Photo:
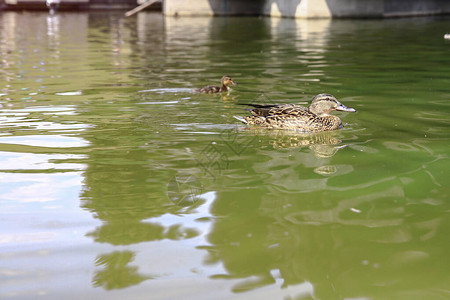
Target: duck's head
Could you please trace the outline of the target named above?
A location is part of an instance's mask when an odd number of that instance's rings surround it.
[[[223,85],[227,87],[231,84],[232,85],[233,85],[237,86],[238,84],[232,80],[231,76],[226,75],[224,76],[223,76],[221,80],[222,84]]]
[[[333,95],[329,94],[319,94],[314,97],[309,109],[311,112],[319,116],[322,115],[327,115],[335,110],[339,111],[352,112],[356,112],[356,110],[352,108],[346,106],[339,102]]]

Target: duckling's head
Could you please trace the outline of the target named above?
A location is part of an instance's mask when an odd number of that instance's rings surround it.
[[[231,76],[226,75],[224,76],[223,76],[221,80],[222,84],[223,85],[227,87],[231,84],[237,86],[238,84],[232,80]]]
[[[335,110],[339,111],[352,112],[356,112],[356,110],[352,108],[346,106],[339,102],[333,95],[329,94],[319,94],[314,97],[309,109],[311,112],[319,116],[323,115],[327,115]]]

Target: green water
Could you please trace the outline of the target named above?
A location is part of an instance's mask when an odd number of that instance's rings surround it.
[[[3,12],[0,17],[0,299],[266,299],[448,299],[450,295],[449,232],[450,189],[448,185],[450,125],[450,43],[442,38],[450,29],[450,18],[423,18],[380,20],[300,20],[259,18],[164,18],[159,14],[145,12],[124,20],[120,14],[64,13],[51,17],[44,13]],[[317,136],[245,129],[232,117],[248,113],[238,103],[299,103],[307,105],[314,95],[324,92],[331,93],[358,113],[336,113],[345,123],[342,130]],[[191,89],[216,83],[227,73],[240,85],[227,95],[202,95],[191,93]]]

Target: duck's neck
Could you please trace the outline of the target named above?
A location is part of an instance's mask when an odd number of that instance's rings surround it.
[[[321,117],[326,116],[328,116],[332,111],[332,110],[326,107],[322,107],[324,106],[319,103],[312,103],[309,108],[310,112],[314,113],[316,115]]]
[[[309,107],[309,111],[318,116],[320,116],[318,106],[314,103],[312,103]]]
[[[228,86],[224,84],[223,83],[220,89],[220,92],[229,91],[231,88]]]

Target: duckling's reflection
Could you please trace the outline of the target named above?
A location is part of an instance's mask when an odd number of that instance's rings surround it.
[[[234,95],[232,96],[230,92],[226,92],[228,93],[222,93],[220,96],[222,102],[227,103],[231,103],[236,102],[237,98],[238,97]]]

